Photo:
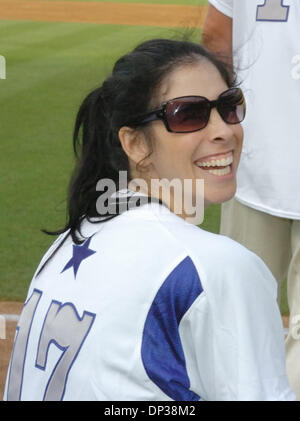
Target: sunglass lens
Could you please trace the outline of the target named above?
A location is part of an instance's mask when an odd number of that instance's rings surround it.
[[[172,131],[182,133],[187,132],[191,132],[196,131],[205,127],[208,121],[209,117],[210,110],[208,102],[203,98],[191,97],[186,98],[182,98],[179,100],[170,101],[166,107],[166,114],[165,114],[169,127]]]
[[[220,114],[226,123],[231,124],[237,124],[243,121],[245,116],[246,110],[246,106],[244,97],[241,89],[237,88],[233,88],[220,95],[219,100],[218,110]]]

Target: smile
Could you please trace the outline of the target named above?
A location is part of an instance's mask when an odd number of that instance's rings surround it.
[[[204,161],[199,161],[195,162],[196,165],[203,170],[206,170],[208,173],[219,176],[223,176],[229,174],[231,171],[231,165],[233,162],[233,155],[231,151],[230,154],[222,157],[218,156],[213,156],[208,159]]]

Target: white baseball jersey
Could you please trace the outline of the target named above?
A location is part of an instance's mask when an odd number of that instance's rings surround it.
[[[233,19],[233,45],[234,59],[247,101],[247,115],[243,124],[245,133],[243,150],[238,175],[238,184],[236,199],[246,205],[273,215],[293,219],[300,219],[300,168],[298,160],[300,155],[300,36],[300,0],[209,0],[219,11]]]
[[[288,386],[285,369],[284,333],[280,314],[276,302],[276,281],[260,259],[243,247],[228,238],[210,233],[186,222],[161,205],[152,203],[128,211],[106,222],[95,224],[84,221],[82,232],[87,239],[82,245],[75,245],[69,236],[40,272],[40,268],[66,236],[62,235],[45,255],[32,281],[17,329],[6,385],[5,400],[193,401],[204,400],[295,400]]]

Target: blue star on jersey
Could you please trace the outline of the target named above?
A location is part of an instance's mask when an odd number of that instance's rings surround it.
[[[73,255],[62,271],[61,273],[62,273],[73,266],[74,274],[75,279],[77,274],[80,265],[81,265],[82,261],[84,260],[95,253],[97,252],[89,248],[91,238],[90,238],[82,245],[73,245]]]

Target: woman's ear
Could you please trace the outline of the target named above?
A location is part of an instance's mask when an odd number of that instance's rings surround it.
[[[149,147],[145,137],[144,133],[142,132],[126,126],[123,126],[119,131],[119,138],[123,149],[130,161],[137,165],[140,162],[149,154]]]

